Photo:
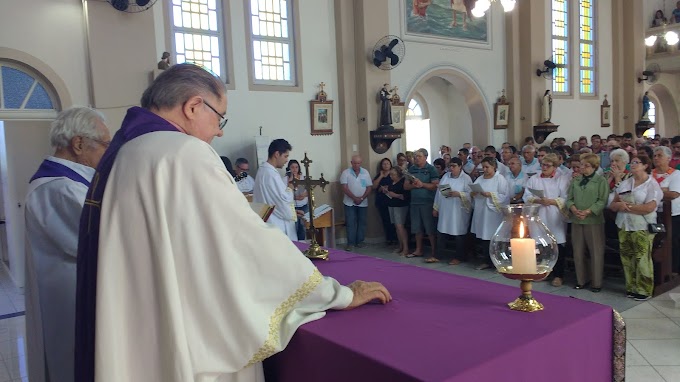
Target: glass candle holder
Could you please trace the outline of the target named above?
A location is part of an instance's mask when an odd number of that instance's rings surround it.
[[[511,309],[528,312],[543,310],[543,305],[536,301],[531,294],[532,281],[545,280],[558,260],[558,245],[554,236],[538,216],[540,205],[526,204],[518,204],[516,205],[509,205],[503,208],[504,219],[492,238],[490,244],[490,257],[498,272],[507,278],[521,281],[522,295],[512,302],[508,304]]]

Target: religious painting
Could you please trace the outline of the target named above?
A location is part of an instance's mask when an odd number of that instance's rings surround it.
[[[611,107],[608,102],[606,98],[607,97],[605,94],[605,99],[602,105],[601,106],[601,127],[610,127],[611,125]]]
[[[333,133],[333,101],[310,101],[311,109],[311,135],[329,135]]]
[[[402,15],[404,39],[407,40],[425,42],[491,49],[489,27],[490,23],[489,16],[490,10],[481,18],[474,17],[471,12],[475,5],[475,0],[402,0]]]
[[[503,89],[502,94],[494,105],[494,114],[495,118],[494,127],[496,129],[507,129],[509,122],[510,104],[507,99],[505,95],[505,89]]]
[[[404,129],[405,123],[405,105],[392,105],[391,107],[392,121],[392,125],[394,129]]]

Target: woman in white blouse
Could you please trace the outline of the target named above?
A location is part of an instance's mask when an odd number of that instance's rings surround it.
[[[643,301],[651,298],[654,286],[654,272],[651,254],[654,235],[648,231],[648,224],[657,222],[656,210],[661,201],[663,194],[657,181],[650,176],[652,161],[646,156],[636,156],[631,160],[630,165],[632,176],[622,182],[615,190],[616,194],[609,208],[617,213],[616,224],[619,229],[619,237],[620,255],[624,271],[627,296],[639,301]]]
[[[438,218],[438,241],[437,246],[441,259],[442,251],[446,245],[446,240],[448,236],[453,236],[455,241],[456,251],[456,256],[448,263],[451,265],[458,265],[464,258],[466,245],[465,241],[469,226],[471,210],[470,187],[472,181],[470,177],[462,171],[462,161],[457,157],[451,159],[448,167],[449,171],[440,180],[434,203],[433,216]]]
[[[560,175],[558,168],[560,161],[556,154],[550,153],[545,156],[541,164],[541,173],[530,178],[525,185],[524,202],[530,203],[540,204],[539,213],[539,217],[555,236],[559,249],[559,253],[558,260],[552,272],[553,277],[552,285],[556,287],[562,286],[566,256],[566,234],[568,214],[566,207],[567,191],[571,177]],[[532,190],[536,192],[541,191],[543,196],[533,195]]]
[[[474,202],[473,204],[474,210],[471,227],[471,232],[476,235],[477,239],[481,241],[482,255],[485,262],[476,267],[478,270],[490,268],[492,265],[489,254],[489,242],[503,219],[501,208],[509,203],[510,191],[507,179],[497,172],[497,160],[491,157],[487,157],[481,160],[482,172],[482,176],[479,176],[474,183],[478,185],[482,188],[483,192],[471,192]]]

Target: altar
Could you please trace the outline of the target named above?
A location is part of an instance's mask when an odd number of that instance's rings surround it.
[[[546,307],[544,311],[527,313],[510,310],[506,305],[520,294],[519,286],[508,286],[332,249],[329,261],[315,262],[320,271],[346,284],[357,279],[382,282],[391,292],[394,301],[386,305],[370,304],[348,312],[329,311],[325,318],[303,325],[297,332],[286,349],[264,362],[267,382],[318,381],[391,381],[612,381],[613,320],[611,307],[566,297],[534,292],[534,296]],[[303,249],[305,244],[296,244]]]

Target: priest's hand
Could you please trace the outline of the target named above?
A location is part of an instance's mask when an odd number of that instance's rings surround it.
[[[384,304],[392,300],[392,298],[389,292],[381,283],[375,282],[367,282],[358,280],[348,285],[348,287],[353,291],[353,298],[351,304],[344,309],[347,310],[352,309],[365,304],[373,300],[378,300]]]

